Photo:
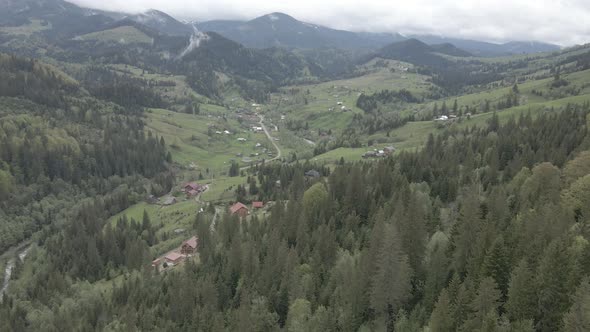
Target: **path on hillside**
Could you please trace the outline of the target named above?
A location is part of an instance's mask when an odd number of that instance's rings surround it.
[[[282,155],[282,152],[279,146],[278,146],[265,125],[264,124],[263,119],[264,121],[264,117],[261,115],[259,115],[260,120],[259,123],[263,129],[266,135],[270,141],[277,151],[277,156],[267,161],[272,161],[280,159]]]
[[[277,155],[269,160],[265,160],[265,162],[273,162],[271,161],[279,160],[282,156],[282,152],[280,148],[271,135],[264,123],[264,117],[261,115],[259,115],[260,120],[259,123],[268,139],[277,151]],[[245,166],[240,168],[240,171],[244,170],[248,170],[255,165],[251,165],[249,166]]]

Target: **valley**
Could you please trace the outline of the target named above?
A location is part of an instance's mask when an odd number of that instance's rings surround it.
[[[187,23],[156,9],[132,14],[84,8],[61,0],[5,0],[0,5],[0,113],[0,268],[2,275],[0,330],[17,331],[456,331],[570,331],[588,318],[579,312],[590,300],[590,131],[590,44],[560,48],[550,43],[530,42],[495,43],[447,37],[343,31],[300,21],[286,14],[273,13],[248,21],[225,20]]]

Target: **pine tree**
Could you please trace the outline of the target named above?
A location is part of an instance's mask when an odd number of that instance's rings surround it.
[[[429,325],[430,329],[434,332],[452,332],[454,324],[452,320],[453,318],[451,308],[451,304],[447,290],[443,289],[440,294],[431,316]]]
[[[490,251],[486,256],[483,267],[483,275],[492,277],[498,286],[499,289],[502,293],[502,297],[505,298],[507,294],[508,289],[510,266],[510,258],[501,235],[494,242]]]
[[[564,325],[563,332],[577,332],[590,331],[590,281],[586,278],[580,285],[573,297],[573,304],[567,313],[565,314],[563,319]]]
[[[570,304],[569,299],[572,266],[570,262],[570,256],[563,240],[555,240],[547,247],[537,272],[538,305],[536,318],[537,322],[537,329],[541,331],[556,331],[561,327],[562,317],[567,310]]]
[[[407,256],[403,254],[400,244],[399,233],[394,225],[388,224],[385,227],[385,236],[377,257],[377,270],[371,282],[371,307],[378,313],[384,315],[390,320],[395,313],[397,313],[400,307],[408,298],[410,294],[410,281],[412,273]]]
[[[522,260],[512,272],[511,274],[508,292],[508,299],[505,306],[508,317],[512,320],[516,321],[530,319],[534,318],[536,307],[537,297],[534,276],[532,271],[525,260]]]
[[[498,308],[500,304],[500,299],[501,295],[494,280],[489,276],[481,281],[475,297],[469,306],[472,311],[471,318],[465,324],[466,330],[478,330],[489,324],[490,318],[496,319],[493,321],[497,323],[498,312]]]

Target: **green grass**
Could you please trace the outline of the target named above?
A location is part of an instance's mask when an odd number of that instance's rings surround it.
[[[163,136],[168,146],[174,161],[184,166],[191,164],[196,165],[198,169],[203,171],[209,169],[211,174],[222,175],[228,171],[232,160],[242,164],[242,157],[237,157],[238,152],[246,157],[253,153],[259,153],[259,157],[252,157],[254,161],[269,157],[262,154],[261,148],[255,148],[256,143],[264,144],[269,141],[263,133],[256,133],[249,131],[247,125],[242,125],[228,115],[227,120],[213,116],[196,116],[189,114],[177,113],[161,109],[152,109],[147,114],[147,128],[159,136]],[[229,130],[232,135],[218,134],[214,132]],[[236,138],[247,138],[246,142],[238,142]],[[214,126],[211,136],[209,136],[209,125]]]
[[[427,81],[427,76],[407,72],[399,70],[398,66],[409,68],[413,66],[397,61],[383,60],[389,67],[375,67],[376,59],[363,66],[369,72],[364,75],[352,78],[308,85],[302,85],[285,88],[281,94],[274,94],[271,103],[271,108],[286,116],[287,120],[300,120],[308,123],[310,128],[336,131],[340,131],[347,127],[355,113],[364,112],[356,107],[356,100],[361,93],[370,94],[386,89],[393,90],[407,89],[417,95],[424,94],[432,84]],[[338,102],[342,103],[349,111],[343,112]],[[334,111],[328,111],[331,107]],[[395,71],[391,72],[392,67]]]
[[[11,35],[17,35],[30,36],[35,33],[43,31],[52,29],[50,22],[45,25],[43,25],[41,20],[33,20],[28,24],[23,25],[16,27],[0,27],[0,33],[3,33]]]
[[[237,186],[238,185],[246,183],[246,177],[221,177],[204,182],[210,183],[209,188],[206,192],[201,195],[201,200],[205,202],[218,202],[222,201],[231,200],[235,198],[234,192]]]
[[[221,114],[227,110],[223,107],[213,104],[211,100],[208,98],[195,92],[186,82],[186,77],[182,75],[175,75],[163,73],[156,73],[144,70],[137,67],[125,64],[108,65],[113,70],[119,73],[142,79],[157,81],[171,81],[175,83],[175,86],[156,86],[152,88],[166,100],[172,102],[187,100],[194,100],[198,102],[202,113],[210,113]],[[179,111],[183,110],[186,104],[184,103],[176,106]]]
[[[167,233],[169,237],[167,241],[162,241],[151,248],[154,255],[160,254],[178,245],[184,240],[192,235],[191,232],[196,214],[203,205],[192,199],[183,200],[183,197],[178,203],[168,206],[164,206],[149,204],[142,202],[134,205],[108,220],[114,225],[121,217],[126,216],[129,220],[134,219],[139,222],[142,222],[144,210],[148,213],[152,226],[157,230],[156,234],[161,237],[163,233]],[[173,231],[177,229],[185,229],[184,233],[177,234]]]
[[[122,26],[115,28],[91,33],[80,36],[75,39],[84,40],[93,40],[107,42],[117,42],[123,44],[151,44],[153,41],[153,39],[141,31],[136,28],[132,26]]]

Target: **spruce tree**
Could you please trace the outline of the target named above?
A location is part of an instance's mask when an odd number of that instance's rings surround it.
[[[585,278],[581,283],[573,297],[573,304],[565,315],[563,320],[564,324],[563,332],[577,332],[590,331],[590,282],[588,278]]]

